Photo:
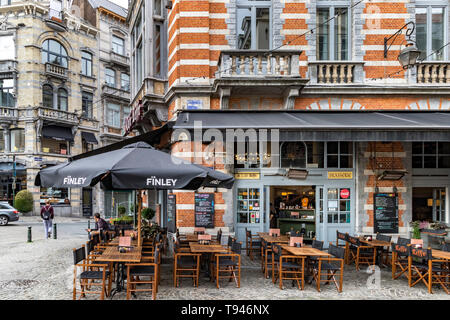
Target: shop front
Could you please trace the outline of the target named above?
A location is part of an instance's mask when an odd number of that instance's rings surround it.
[[[236,171],[235,176],[236,180],[234,203],[236,215],[235,220],[235,230],[237,238],[245,243],[245,229],[251,230],[252,234],[259,232],[268,232],[270,228],[280,228],[281,234],[292,230],[297,231],[301,234],[306,242],[310,242],[314,237],[327,243],[336,241],[336,230],[353,234],[355,227],[355,182],[353,169],[338,170],[316,169],[308,169],[307,177],[301,180],[289,177],[289,169],[280,168],[276,173],[264,169],[256,171]]]

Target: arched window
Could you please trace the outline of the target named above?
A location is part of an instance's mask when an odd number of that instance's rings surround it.
[[[281,151],[280,149],[281,157],[281,168],[306,168],[306,150],[307,150],[305,142],[284,142],[281,146]]]
[[[58,109],[60,110],[67,111],[68,107],[68,95],[66,90],[62,88],[61,88],[59,89],[58,90]]]
[[[66,49],[57,41],[52,39],[44,41],[42,48],[42,63],[50,63],[58,65],[67,68],[68,66],[68,58]]]
[[[53,89],[51,85],[46,84],[44,85],[43,86],[43,106],[47,108],[53,108]]]

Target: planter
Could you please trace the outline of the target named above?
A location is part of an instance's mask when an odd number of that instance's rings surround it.
[[[421,231],[421,239],[423,239],[424,243],[424,248],[426,248],[430,247],[433,249],[440,249],[442,245],[442,242],[446,241],[447,233],[444,234],[446,235],[439,235],[435,233],[423,232],[424,230],[439,231],[441,230],[439,230],[423,229],[423,231]],[[413,232],[410,232],[410,236],[412,239]]]

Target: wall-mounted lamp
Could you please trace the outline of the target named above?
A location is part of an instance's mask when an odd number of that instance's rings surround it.
[[[407,43],[405,48],[401,50],[400,55],[399,53],[398,59],[404,70],[412,67],[417,64],[417,60],[422,52],[415,46],[415,41],[410,38],[415,29],[415,22],[410,21],[398,30],[391,36],[388,38],[384,38],[384,58],[387,58],[387,54],[391,46],[392,46],[396,39],[402,32],[404,28],[408,27],[406,31]],[[388,44],[391,39],[393,40]]]

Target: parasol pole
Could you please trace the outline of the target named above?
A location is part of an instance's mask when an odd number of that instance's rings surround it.
[[[142,245],[141,244],[141,236],[142,238],[141,231],[141,218],[142,202],[141,191],[139,188],[138,193],[138,246]]]

